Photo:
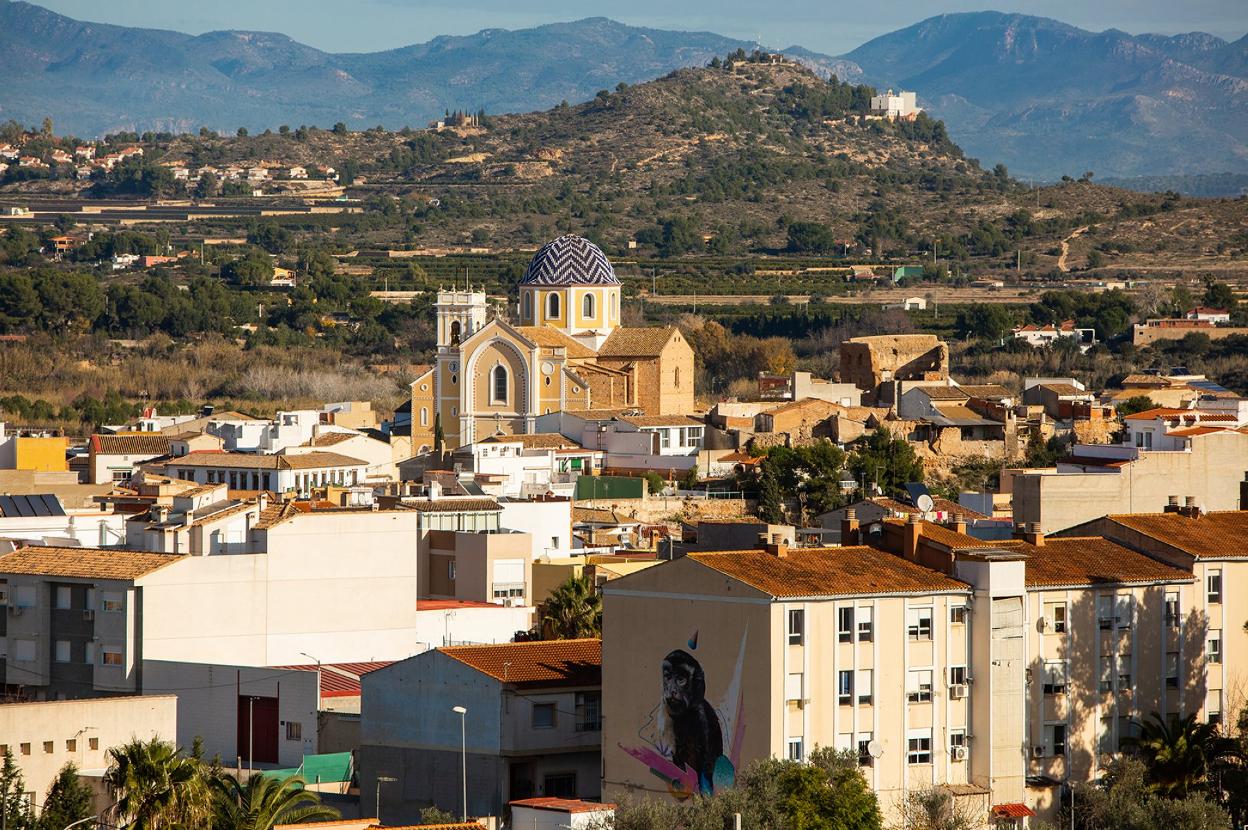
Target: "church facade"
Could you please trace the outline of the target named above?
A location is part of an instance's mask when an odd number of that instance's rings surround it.
[[[532,433],[538,416],[563,410],[639,410],[648,415],[688,414],[694,410],[694,356],[690,346],[676,327],[625,327],[620,325],[621,285],[609,260],[597,246],[582,237],[568,235],[547,243],[534,256],[521,280],[515,324],[489,313],[485,292],[468,289],[439,291],[437,302],[437,356],[434,365],[412,383],[412,444],[414,455],[432,449],[439,424],[447,450],[495,435]]]

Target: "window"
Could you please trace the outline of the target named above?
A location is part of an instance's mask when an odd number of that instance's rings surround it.
[[[967,746],[966,733],[965,729],[957,728],[959,729],[951,729],[949,733],[949,745],[951,758],[956,761],[965,760]]]
[[[667,429],[658,430],[659,440],[660,449],[668,449],[672,446],[671,437],[671,431]]]
[[[57,640],[55,643],[55,662],[62,663],[70,663],[71,645],[68,640]]]
[[[52,754],[54,751],[54,741],[43,741],[43,750],[45,754]]]
[[[1049,756],[1063,756],[1066,752],[1066,723],[1049,723],[1044,725],[1045,754]]]
[[[788,641],[790,645],[802,645],[804,638],[804,611],[800,609],[791,609],[788,613]]]
[[[533,729],[550,729],[555,727],[556,717],[556,709],[554,703],[534,703],[532,706],[531,725]]]
[[[963,665],[957,665],[948,667],[948,685],[965,685],[967,682],[967,668]]]
[[[90,737],[88,740],[89,749],[94,751],[98,751],[99,747],[99,739],[96,737]]]
[[[1206,574],[1207,598],[1210,604],[1222,603],[1222,569],[1209,569]]]
[[[577,778],[575,772],[546,774],[543,779],[543,786],[544,794],[548,797],[571,799],[576,798],[576,784]]]
[[[950,608],[950,622],[953,624],[966,624],[969,609],[967,606],[961,605],[955,605]]]
[[[523,293],[522,302],[522,318],[527,321],[531,319],[532,315],[532,293],[528,291]]]
[[[1099,691],[1103,692],[1113,691],[1113,683],[1114,663],[1112,655],[1101,655],[1100,660]]]
[[[680,368],[675,366],[674,373],[674,384],[675,388],[680,388]]]
[[[450,340],[452,344],[458,344],[461,339],[461,326],[459,321],[452,321],[450,328]]]
[[[1222,719],[1222,694],[1221,690],[1209,690],[1206,695],[1205,706],[1207,723],[1217,725],[1221,723]]]
[[[789,673],[786,679],[786,701],[799,701],[803,700],[804,677],[802,673]]]
[[[71,753],[77,751],[77,744],[76,739],[66,739],[66,751]]]
[[[1179,684],[1179,652],[1167,652],[1165,659],[1165,686],[1168,688],[1178,688]]]
[[[852,705],[853,701],[853,671],[849,670],[842,670],[838,672],[838,705]]]
[[[1100,630],[1111,630],[1113,626],[1114,610],[1114,597],[1111,595],[1102,595],[1097,595],[1097,610],[1098,626]]]
[[[290,721],[286,721],[286,741],[302,741],[302,726],[301,722]]]
[[[1151,432],[1137,432],[1135,435],[1135,447],[1143,449],[1152,449],[1152,439],[1153,437]]]
[[[420,426],[427,426],[429,421],[428,414],[428,408],[423,406],[420,410]]]
[[[104,647],[101,651],[101,665],[108,666],[123,666],[123,656],[121,650],[115,647]]]
[[[591,294],[586,294],[583,299],[582,315],[586,318],[593,318],[595,314],[594,296]]]
[[[28,756],[31,754],[31,744],[28,742],[24,742],[19,745],[20,753],[21,755]]]
[[[1116,609],[1115,617],[1118,629],[1129,629],[1133,624],[1135,609],[1135,599],[1133,595],[1127,594],[1117,596],[1115,605]]]
[[[1220,664],[1222,660],[1221,635],[1221,630],[1211,629],[1207,636],[1207,645],[1206,652],[1208,664]]]
[[[63,610],[72,608],[72,594],[70,586],[66,585],[60,585],[55,587],[54,608]]]
[[[870,744],[873,739],[873,733],[869,732],[860,732],[857,746],[859,766],[873,766],[874,759],[870,753]]]
[[[862,607],[857,609],[858,625],[858,640],[861,642],[870,642],[873,638],[873,608],[869,607]]]
[[[1047,603],[1044,607],[1044,616],[1047,622],[1047,631],[1056,634],[1065,633],[1067,624],[1067,607],[1065,603]]]
[[[1179,628],[1181,619],[1180,612],[1179,595],[1177,592],[1167,592],[1165,595],[1165,625],[1170,628]]]
[[[547,298],[547,318],[558,318],[560,315],[560,295],[557,293],[550,293]]]
[[[29,640],[19,639],[14,641],[13,657],[16,662],[34,662],[36,658],[36,645],[34,640]]]
[[[797,738],[789,738],[787,742],[788,756],[788,760],[799,762],[804,760],[804,755],[803,738],[799,737]]]
[[[1065,661],[1047,661],[1043,667],[1043,694],[1048,695],[1066,694],[1067,689],[1067,665]]]
[[[448,579],[453,582],[456,578],[456,563],[454,559],[450,559],[447,564],[447,569]]]
[[[491,403],[506,403],[508,400],[508,373],[507,368],[501,365],[496,365],[492,371],[492,386]]]
[[[1118,656],[1117,664],[1118,670],[1119,689],[1124,691],[1131,688],[1132,675],[1131,672],[1131,657],[1130,653],[1123,653]]]
[[[8,590],[7,583],[3,582],[0,582],[0,606],[7,606],[8,602]]]
[[[579,692],[576,696],[576,732],[601,731],[601,692]]]
[[[912,703],[930,702],[932,698],[933,673],[930,668],[921,670],[911,670],[907,675],[907,700]]]
[[[838,610],[838,642],[852,642],[854,629],[854,608],[850,607],[843,607]]]
[[[932,640],[932,608],[927,608],[912,608],[907,610],[907,626],[909,639],[913,641]]]
[[[869,669],[860,669],[857,673],[857,683],[858,695],[857,700],[860,705],[871,705],[873,702],[873,670]]]
[[[101,609],[105,612],[122,612],[124,609],[124,601],[122,595],[116,594],[105,593],[102,597]]]
[[[932,760],[931,754],[932,730],[928,729],[910,730],[908,734],[907,747],[907,760],[910,765],[925,764],[930,764]]]

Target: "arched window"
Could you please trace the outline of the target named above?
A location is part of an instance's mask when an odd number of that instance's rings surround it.
[[[595,313],[594,294],[586,294],[583,299],[583,317],[592,319]]]
[[[460,341],[460,337],[461,327],[460,322],[456,320],[451,323],[450,332],[450,340],[452,344],[458,344]]]
[[[420,426],[428,426],[428,407],[422,407],[420,411]]]
[[[532,315],[532,291],[525,291],[523,295],[522,304],[522,320],[526,321],[531,321]]]
[[[508,372],[505,366],[501,365],[496,365],[492,371],[491,379],[492,383],[492,403],[506,403],[508,399]]]
[[[611,314],[613,318],[618,317],[618,293],[612,292],[611,295]]]
[[[548,296],[547,303],[547,318],[554,319],[560,317],[560,294],[551,292]]]

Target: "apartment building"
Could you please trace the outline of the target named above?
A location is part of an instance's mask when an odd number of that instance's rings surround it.
[[[227,483],[232,490],[263,490],[275,493],[296,493],[306,498],[314,488],[330,485],[351,486],[363,483],[367,479],[369,466],[367,461],[324,450],[313,450],[301,453],[268,455],[232,452],[195,452],[148,468],[155,472],[199,484],[216,484]]]
[[[573,495],[576,479],[581,475],[592,475],[604,465],[605,453],[601,450],[589,450],[558,433],[493,436],[458,449],[454,455],[479,477],[488,476],[499,482],[487,488],[498,496],[524,498],[554,493],[565,496]]]
[[[170,437],[159,433],[143,432],[145,433],[101,434],[92,435],[88,444],[88,469],[89,483],[100,484],[124,482],[131,478],[141,464],[171,454]]]
[[[387,819],[418,820],[420,808],[434,804],[445,810],[458,810],[461,803],[461,761],[467,768],[468,815],[501,815],[509,801],[538,797],[596,799],[600,793],[602,725],[602,661],[600,640],[565,640],[438,648],[362,676],[361,746],[359,760],[361,792],[373,792],[379,775],[399,779],[386,794]]]

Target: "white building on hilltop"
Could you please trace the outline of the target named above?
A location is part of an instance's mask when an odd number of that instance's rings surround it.
[[[885,94],[872,97],[871,102],[871,108],[872,114],[879,115],[890,118],[905,118],[913,116],[923,110],[917,106],[916,93],[912,91],[900,91],[895,93],[890,88]]]

